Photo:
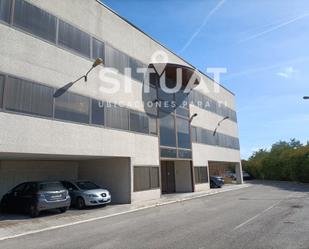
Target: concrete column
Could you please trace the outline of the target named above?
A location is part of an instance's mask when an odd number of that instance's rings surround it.
[[[243,180],[242,167],[241,163],[239,162],[240,163],[236,163],[235,167],[236,177],[237,184],[243,184]]]

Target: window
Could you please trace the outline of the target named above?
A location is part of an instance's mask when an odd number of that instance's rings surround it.
[[[52,117],[53,111],[53,89],[49,87],[26,81],[8,76],[8,80],[6,85],[5,100],[6,98],[5,108],[8,110],[25,113],[43,116]]]
[[[138,81],[143,82],[144,78],[144,75],[142,73],[138,73],[138,69],[141,68],[145,68],[145,67],[142,63],[135,59],[131,57],[129,57],[129,67],[131,68],[132,78]]]
[[[92,40],[92,57],[93,59],[100,58],[104,60],[105,56],[105,48],[104,43],[94,38]]]
[[[148,134],[149,132],[149,124],[148,117],[145,115],[141,113],[132,112],[131,110],[130,115],[130,130],[133,131],[144,133]]]
[[[90,57],[90,37],[91,36],[86,33],[63,21],[59,20],[59,36],[58,40],[59,44],[63,46],[73,50],[85,56]]]
[[[192,158],[192,151],[190,150],[178,150],[178,157],[181,158]]]
[[[177,106],[176,113],[178,115],[186,117],[189,117],[189,110],[185,108],[182,108],[180,105],[178,108]]]
[[[150,167],[150,185],[151,189],[158,188],[159,188],[159,168],[157,167]]]
[[[160,112],[160,145],[172,147],[176,147],[176,138],[175,129],[174,116],[170,114],[165,114],[167,113]]]
[[[144,83],[143,92],[143,96],[144,108],[146,113],[152,115],[157,115],[157,90],[154,88],[145,84]],[[148,88],[149,86],[149,90],[148,92]]]
[[[3,106],[3,99],[4,85],[4,76],[2,75],[0,75],[0,108],[4,107]]]
[[[4,21],[8,23],[10,22],[10,14],[11,4],[11,0],[0,0],[0,20]]]
[[[55,118],[63,120],[65,120],[82,123],[89,123],[89,102],[90,102],[89,98],[69,92],[65,92],[64,94],[59,97],[55,98]]]
[[[24,194],[32,194],[36,193],[37,189],[38,191],[37,184],[35,183],[27,183],[24,190],[23,189]]]
[[[183,148],[190,149],[191,147],[190,134],[190,130],[189,121],[185,119],[180,118],[176,118],[177,122],[177,131],[178,143],[178,147]]]
[[[14,15],[14,19],[13,24],[18,27],[24,30],[49,41],[54,42],[56,41],[56,17],[44,11],[37,7],[30,4],[25,1],[21,0],[16,0],[15,5]]]
[[[240,146],[239,145],[239,139],[236,137],[234,137],[217,132],[215,136],[213,136],[213,131],[205,129],[198,127],[192,127],[192,142],[194,142],[206,144],[214,146],[218,146],[223,147],[235,149],[239,150]]]
[[[176,149],[162,148],[160,150],[160,156],[164,158],[175,158],[177,157],[177,153]]]
[[[189,107],[189,102],[188,97],[189,93],[185,93],[185,92],[180,90],[176,94],[175,92],[175,97],[176,105],[181,107],[186,108],[188,109]]]
[[[149,117],[149,128],[150,134],[157,135],[157,119],[154,117]]]
[[[103,101],[99,101],[94,99],[92,99],[92,107],[91,120],[92,124],[103,125],[104,125],[105,118],[104,113],[104,103]]]
[[[72,191],[73,190],[78,190],[78,189],[75,185],[70,182],[63,181],[65,182],[61,182],[64,187],[68,190]]]
[[[207,167],[194,167],[195,181],[195,183],[207,183],[208,181],[208,176]]]
[[[22,183],[20,184],[14,188],[13,188],[12,192],[19,192],[19,193],[23,191],[27,183]]]
[[[140,166],[135,166],[134,169],[134,191],[140,191],[154,189],[159,188],[159,169],[158,167]]]
[[[191,127],[191,132],[192,142],[195,142],[196,144],[197,140],[197,128],[192,126]]]
[[[124,69],[127,67],[129,67],[129,57],[125,54],[118,50],[106,44],[105,49],[106,47],[105,54],[105,65],[108,67],[112,67],[116,69],[121,73],[124,73]]]
[[[116,106],[108,106],[106,109],[106,125],[109,127],[126,130],[129,130],[129,112],[127,109]]]

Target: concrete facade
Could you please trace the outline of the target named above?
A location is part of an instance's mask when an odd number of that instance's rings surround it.
[[[77,178],[89,179],[103,186],[107,186],[111,190],[114,202],[123,203],[159,198],[161,194],[160,187],[142,191],[134,191],[134,166],[160,167],[159,137],[132,132],[32,116],[24,113],[18,113],[3,109],[0,113],[0,197],[13,186],[21,181]],[[16,26],[0,21],[0,74],[10,75],[40,83],[57,89],[77,78],[92,65],[93,60],[61,46],[44,40]],[[27,3],[34,5],[81,30],[147,65],[153,62],[152,54],[162,51],[168,55],[168,62],[190,67],[192,66],[97,1],[71,0],[61,1],[27,0]],[[208,161],[226,161],[236,163],[239,177],[241,177],[240,153],[238,149],[234,149],[197,143],[192,143],[192,160],[175,162],[176,192],[192,191],[193,170],[191,166],[208,167]],[[144,112],[142,101],[143,84],[133,79],[129,81],[132,91],[129,95],[124,91],[128,84],[128,79],[119,73],[120,90],[113,94],[105,94],[100,91],[100,86],[109,84],[100,80],[100,68],[95,68],[89,76],[88,82],[75,84],[70,88],[70,92],[93,98],[114,102],[121,100],[125,106],[135,111]],[[232,110],[236,110],[235,96],[223,87],[199,72],[202,81],[195,90],[221,103]],[[197,113],[198,117],[192,120],[191,125],[213,130],[222,116],[190,104],[190,114]],[[238,138],[238,129],[236,121],[227,120],[220,128],[220,133]],[[195,191],[209,189],[209,183],[195,184]],[[130,106],[132,102],[140,104]]]

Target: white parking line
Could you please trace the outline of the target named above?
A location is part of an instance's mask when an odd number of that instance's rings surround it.
[[[242,227],[259,217],[265,213],[272,209],[283,201],[291,197],[294,193],[290,194],[286,199],[282,199],[272,205],[256,215],[250,218],[244,222],[235,227],[232,231],[238,230],[238,229]]]
[[[243,185],[236,188],[224,189],[200,195],[182,198],[180,199],[158,203],[126,211],[116,213],[108,215],[98,217],[82,220],[61,225],[52,226],[41,229],[33,230],[22,233],[21,233],[0,238],[0,241],[17,238],[20,237],[30,235],[47,231],[49,231],[66,227],[81,224],[99,220],[113,217],[121,215],[135,212],[151,208],[167,205],[171,204],[190,200],[200,198],[207,196],[214,195],[220,193],[228,192],[230,191],[237,190],[251,186],[252,185]]]

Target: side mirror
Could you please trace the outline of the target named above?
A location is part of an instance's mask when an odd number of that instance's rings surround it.
[[[68,191],[73,191],[73,188],[68,188]]]
[[[15,197],[18,195],[18,192],[14,191],[13,194]]]

